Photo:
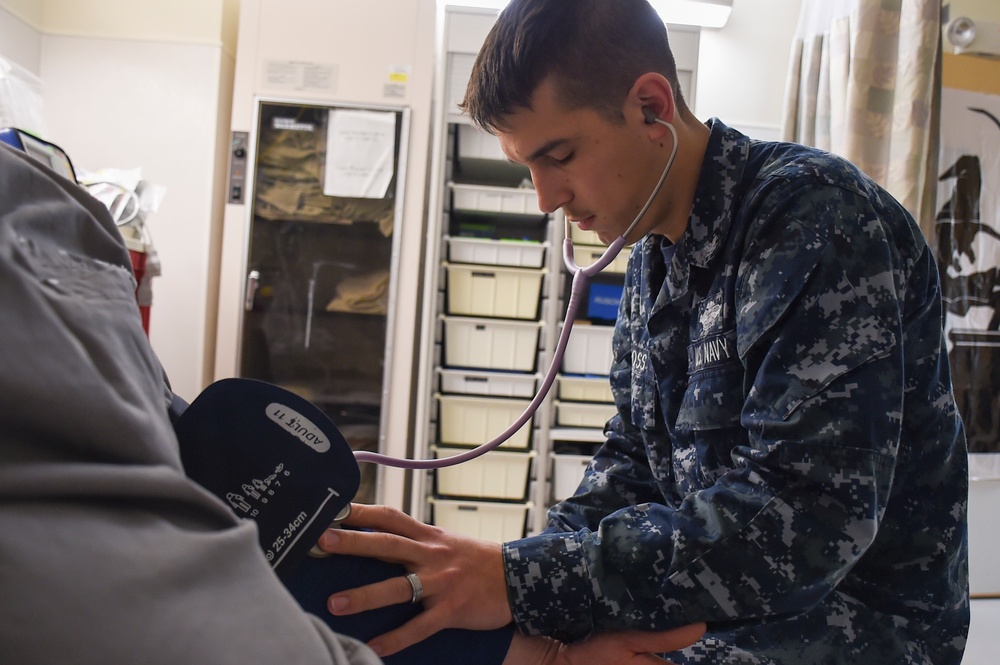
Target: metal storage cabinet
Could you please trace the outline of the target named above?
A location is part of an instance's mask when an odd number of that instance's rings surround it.
[[[220,285],[215,377],[240,376],[262,378],[299,392],[326,411],[355,448],[373,448],[396,457],[412,454],[412,388],[420,302],[420,267],[423,249],[427,154],[429,150],[435,45],[436,0],[364,0],[242,0],[233,92],[228,192],[221,243]],[[343,163],[344,151],[331,153],[327,145],[342,145],[347,135],[330,130],[330,122],[370,112],[392,123],[387,159],[392,177],[384,191],[366,199],[336,188],[325,191],[331,164]],[[406,507],[407,472],[364,464],[362,493],[357,499]]]
[[[298,393],[318,406],[336,423],[354,450],[378,450],[391,351],[386,344],[393,321],[390,301],[395,295],[398,271],[394,246],[405,173],[397,168],[405,157],[408,111],[260,100],[254,137],[248,254],[239,376],[261,379]],[[368,144],[383,140],[389,165],[382,170],[384,181],[369,191],[345,191],[359,196],[336,196],[329,181],[334,170],[369,168],[335,153],[352,147],[362,134]],[[371,503],[377,500],[375,466],[363,464],[358,501]],[[351,127],[335,127],[338,119]]]

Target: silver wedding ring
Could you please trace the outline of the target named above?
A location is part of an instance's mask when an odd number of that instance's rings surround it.
[[[422,584],[418,577],[415,573],[409,573],[406,577],[406,579],[410,584],[412,591],[411,603],[418,603],[422,598],[424,593]]]

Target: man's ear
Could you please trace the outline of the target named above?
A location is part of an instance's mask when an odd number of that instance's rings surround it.
[[[653,72],[649,72],[638,77],[627,95],[624,112],[628,118],[630,114],[636,114],[642,122],[649,124],[654,122],[652,118],[659,118],[668,122],[673,123],[678,112],[676,106],[673,90],[668,80],[660,74]]]

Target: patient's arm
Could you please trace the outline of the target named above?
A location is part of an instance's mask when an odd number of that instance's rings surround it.
[[[78,185],[60,177],[27,155],[0,144],[0,488],[0,527],[3,567],[0,577],[0,661],[7,663],[139,663],[155,665],[186,663],[309,663],[315,665],[376,665],[377,657],[357,641],[338,636],[300,610],[273,573],[258,544],[257,530],[184,475],[167,410],[169,396],[162,370],[143,330],[129,256],[121,235],[106,208]]]

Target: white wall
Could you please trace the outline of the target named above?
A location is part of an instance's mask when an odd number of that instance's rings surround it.
[[[19,65],[35,75],[39,74],[41,51],[41,33],[34,26],[30,19],[26,20],[23,12],[14,13],[0,5],[0,56]]]
[[[702,29],[695,111],[696,116],[704,120],[714,116],[755,138],[777,139],[780,131],[784,90],[792,44],[802,0],[734,0],[730,19],[725,27],[717,30]]]
[[[238,10],[239,0],[81,0],[2,0],[7,3],[35,5],[41,7],[41,24],[47,34],[66,35],[86,35],[98,38],[118,39],[123,38],[141,41],[218,45],[221,41],[232,51],[232,44],[226,41],[235,35],[235,26],[229,14]]]
[[[205,383],[208,350],[206,330],[214,330],[214,285],[208,284],[212,267],[213,207],[217,130],[223,68],[232,68],[218,46],[48,35],[43,39],[42,76],[45,82],[45,115],[50,137],[67,151],[78,168],[141,167],[144,179],[167,188],[160,210],[148,217],[148,226],[164,272],[153,281],[150,339],[178,395],[193,400]]]

